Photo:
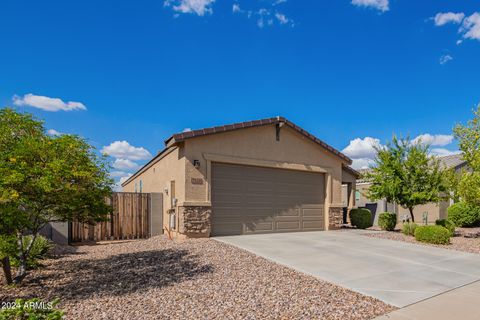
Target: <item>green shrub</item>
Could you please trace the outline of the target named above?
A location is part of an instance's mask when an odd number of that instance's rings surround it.
[[[27,268],[31,269],[40,267],[41,265],[40,260],[46,259],[49,253],[54,246],[52,242],[40,235],[38,235],[35,240],[30,252],[27,262]],[[24,251],[31,241],[33,236],[24,236],[23,241]],[[19,266],[19,260],[14,253],[11,257],[11,264],[16,267]]]
[[[357,209],[352,209],[350,212],[350,220],[352,225],[360,229],[364,229],[368,228],[372,226],[372,214],[369,209],[364,208],[361,208]]]
[[[379,215],[378,224],[383,230],[392,231],[394,230],[397,222],[397,215],[393,213],[385,212],[386,213],[382,213]]]
[[[427,226],[420,226],[416,228],[415,233],[415,238],[417,241],[435,244],[450,244],[450,231],[443,226],[435,225],[429,225]]]
[[[414,236],[416,228],[417,228],[417,224],[412,222],[406,222],[408,223],[404,223],[402,227],[402,233],[408,236]]]
[[[452,221],[456,226],[461,227],[469,227],[474,226],[480,222],[480,207],[468,204],[464,202],[459,202],[454,204],[448,208],[448,219]]]
[[[62,310],[56,308],[59,302],[59,299],[56,299],[51,302],[44,303],[37,298],[28,300],[18,299],[13,303],[10,304],[6,303],[0,311],[0,320],[59,320],[63,318],[64,314]]]
[[[446,228],[450,232],[450,236],[454,236],[455,230],[455,224],[451,221],[447,219],[438,219],[440,220],[436,220],[436,225],[442,226]]]

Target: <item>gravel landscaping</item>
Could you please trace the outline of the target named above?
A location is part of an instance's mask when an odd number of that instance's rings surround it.
[[[298,319],[311,318],[334,319],[370,319],[396,309],[378,300],[317,279],[271,262],[240,249],[209,239],[192,239],[180,241],[170,241],[163,237],[156,237],[146,240],[139,240],[96,245],[75,247],[74,252],[65,252],[56,258],[45,261],[45,268],[31,272],[22,285],[13,288],[1,287],[0,301],[11,301],[16,298],[40,297],[46,301],[60,296],[62,302],[60,306],[66,310],[68,319],[258,319]]]
[[[451,237],[451,244],[447,245],[439,245],[420,242],[416,241],[413,236],[407,236],[402,233],[398,231],[389,232],[379,231],[372,231],[364,234],[366,236],[392,240],[401,241],[423,245],[428,246],[433,246],[442,248],[480,254],[480,238],[466,238],[461,236]]]

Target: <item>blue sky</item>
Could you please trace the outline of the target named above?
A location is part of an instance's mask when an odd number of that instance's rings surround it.
[[[384,143],[394,134],[416,136],[430,133],[428,139],[441,155],[456,150],[456,145],[449,136],[454,123],[467,121],[480,98],[480,1],[337,0],[333,1],[224,0],[56,1],[33,1],[3,0],[0,5],[0,106],[12,106],[45,119],[47,128],[64,133],[75,133],[86,137],[100,150],[106,146],[116,164],[116,179],[126,176],[163,147],[163,142],[170,134],[184,130],[282,115],[354,158],[357,168],[368,164],[372,159],[371,144]]]

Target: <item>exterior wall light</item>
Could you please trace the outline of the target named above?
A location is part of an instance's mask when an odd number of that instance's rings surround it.
[[[193,160],[193,164],[196,169],[199,169],[200,167],[200,160]]]

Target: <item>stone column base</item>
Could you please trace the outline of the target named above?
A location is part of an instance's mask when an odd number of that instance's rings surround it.
[[[330,207],[329,210],[329,230],[334,230],[338,229],[342,226],[343,222],[343,208],[341,207]]]
[[[182,206],[178,207],[179,221],[179,232],[184,235],[191,238],[202,238],[210,236],[211,228],[211,206]]]

